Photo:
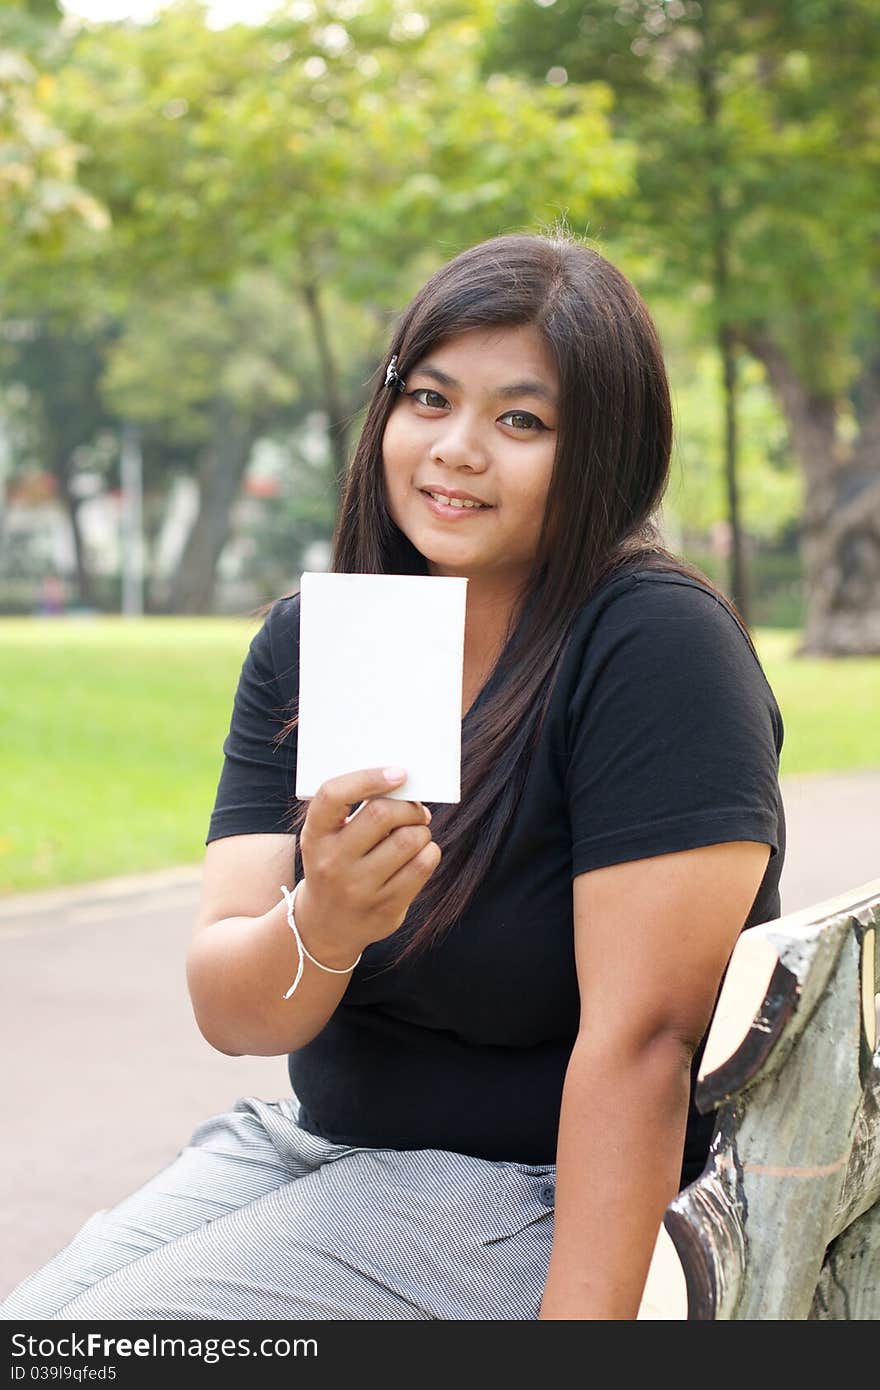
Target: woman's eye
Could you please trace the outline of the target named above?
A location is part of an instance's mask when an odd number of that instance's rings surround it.
[[[539,418],[529,412],[517,411],[511,411],[500,417],[502,422],[510,423],[512,428],[521,432],[540,432],[547,428]],[[439,391],[429,388],[417,388],[407,393],[416,403],[431,409],[444,409],[449,405],[448,401]]]
[[[512,422],[512,427],[519,430],[532,430],[539,431],[547,428],[540,419],[528,412],[512,411],[506,414],[503,418]]]
[[[409,395],[419,403],[430,408],[441,408],[447,404],[446,399],[437,391],[427,388],[420,388],[409,392]],[[434,399],[423,399],[433,397]]]

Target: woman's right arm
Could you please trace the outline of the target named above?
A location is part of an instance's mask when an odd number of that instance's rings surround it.
[[[205,857],[201,903],[186,962],[187,981],[196,1023],[209,1044],[227,1055],[283,1055],[304,1046],[324,1028],[346,990],[352,975],[327,973],[303,956],[303,974],[291,998],[282,997],[296,976],[298,953],[280,886],[293,888],[295,836],[284,834],[252,834],[219,838],[208,845]],[[296,922],[306,949],[326,966],[344,971],[367,945],[393,933],[403,921],[410,904],[440,862],[440,852],[426,824],[431,815],[421,804],[380,795],[389,787],[380,770],[373,769],[330,779],[312,799],[301,837],[305,881],[297,897]],[[364,801],[357,815],[348,817],[348,806]]]
[[[287,920],[287,906],[279,891],[281,883],[293,888],[295,836],[283,834],[256,834],[225,837],[209,843],[205,856],[201,904],[186,962],[187,981],[195,1018],[202,1035],[216,1049],[229,1055],[273,1056],[286,1054],[306,1044],[321,1030],[337,1006],[352,976],[323,972],[305,957],[303,975],[295,992],[288,1001],[282,997],[295,978],[298,962],[296,942]],[[344,968],[356,957],[336,961],[328,948],[323,956],[301,920],[298,895],[297,923],[307,949],[327,966]]]

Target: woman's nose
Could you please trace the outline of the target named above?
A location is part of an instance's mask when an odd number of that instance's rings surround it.
[[[444,429],[436,436],[429,455],[433,460],[445,463],[450,466],[467,466],[475,470],[482,470],[487,466],[489,455],[486,442],[476,427],[460,416],[457,421],[449,421]]]

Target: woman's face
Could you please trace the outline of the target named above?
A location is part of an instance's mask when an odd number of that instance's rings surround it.
[[[383,438],[383,470],[388,505],[394,522],[427,560],[429,574],[482,577],[517,584],[527,575],[535,555],[554,461],[558,422],[558,373],[542,335],[532,326],[474,329],[444,340],[407,372],[405,392],[401,393],[388,419]],[[484,504],[481,508],[455,508],[427,495],[436,490],[444,494],[463,494]]]

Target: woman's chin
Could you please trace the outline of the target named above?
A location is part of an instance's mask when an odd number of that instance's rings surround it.
[[[480,561],[479,557],[460,544],[437,542],[436,537],[421,537],[415,532],[410,538],[413,545],[424,557],[428,565],[448,568],[465,565],[469,568],[475,566],[479,567]]]

